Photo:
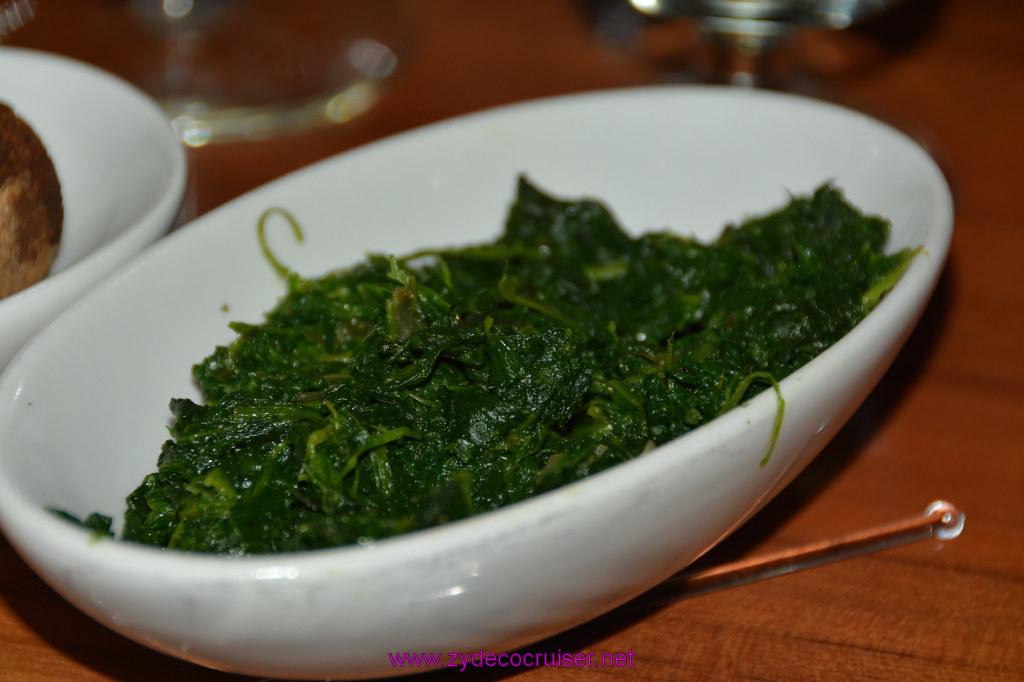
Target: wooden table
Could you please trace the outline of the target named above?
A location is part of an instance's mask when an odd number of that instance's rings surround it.
[[[575,679],[593,673],[642,679],[989,680],[1024,679],[1024,419],[1024,209],[1024,4],[1011,0],[912,0],[844,37],[808,36],[800,47],[815,71],[858,106],[885,114],[933,146],[956,188],[957,218],[949,265],[921,324],[887,376],[849,424],[803,475],[745,527],[702,560],[704,566],[826,538],[920,513],[931,500],[947,498],[967,513],[964,533],[954,541],[927,540],[723,591],[661,604],[643,600],[539,645],[551,651],[632,653],[633,667],[595,670],[542,669],[449,674],[456,679],[521,675],[527,679]],[[601,20],[609,3],[587,5],[571,0],[432,0],[410,6],[419,36],[392,88],[371,112],[350,124],[265,142],[213,146],[190,151],[192,177],[182,220],[205,213],[235,196],[312,161],[421,124],[516,100],[659,80],[685,63],[666,27],[647,27],[642,34],[612,30]],[[0,680],[226,680],[238,678],[159,655],[96,624],[52,592],[0,540]],[[74,27],[47,20],[42,0],[37,21],[12,35],[7,42],[71,50]]]

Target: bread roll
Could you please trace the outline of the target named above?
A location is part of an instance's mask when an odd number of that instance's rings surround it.
[[[0,299],[13,294],[37,282],[46,276],[55,258],[62,234],[63,206],[60,185],[54,166],[43,145],[33,130],[7,106],[0,102]]]

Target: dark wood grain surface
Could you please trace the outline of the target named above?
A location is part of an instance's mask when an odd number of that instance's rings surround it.
[[[701,560],[704,566],[818,540],[920,513],[933,499],[950,499],[966,513],[965,532],[953,541],[928,540],[702,596],[665,601],[645,598],[544,643],[537,649],[577,653],[632,653],[632,668],[546,669],[430,673],[427,677],[573,679],[596,675],[656,680],[1024,680],[1024,267],[1024,4],[1013,0],[908,0],[890,13],[842,35],[803,35],[797,52],[804,77],[798,85],[881,116],[915,135],[932,149],[952,180],[958,208],[949,264],[923,320],[883,382],[814,464],[746,526]],[[371,112],[349,124],[267,141],[211,146],[190,151],[191,175],[182,223],[293,169],[393,133],[470,111],[542,96],[681,78],[692,64],[692,30],[688,25],[648,26],[612,22],[613,3],[564,0],[429,0],[407,6],[416,36],[391,87]],[[192,680],[224,682],[238,677],[197,667],[150,651],[96,624],[55,594],[0,539],[0,680]],[[10,35],[6,42],[72,53],[87,51],[75,23],[55,17],[63,3],[39,0],[35,21]],[[112,36],[87,56],[102,59],[118,38]],[[87,13],[102,2],[82,2],[75,11]]]

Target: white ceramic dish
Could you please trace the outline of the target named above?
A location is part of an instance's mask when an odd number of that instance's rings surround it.
[[[25,120],[42,140],[56,168],[61,185],[65,214],[62,238],[58,254],[48,278],[0,301],[0,369],[5,365],[30,336],[111,271],[163,234],[170,226],[182,200],[186,174],[185,154],[159,107],[141,91],[102,70],[62,57],[21,48],[0,47],[0,99]]]
[[[858,113],[806,99],[757,91],[677,87],[604,92],[523,104],[445,122],[368,146],[295,173],[222,207],[165,239],[71,309],[31,343],[0,379],[0,520],[11,543],[54,588],[101,623],[157,649],[210,666],[262,676],[308,678],[394,675],[388,652],[497,652],[529,644],[596,616],[635,596],[694,560],[768,501],[820,451],[879,379],[912,329],[936,283],[951,235],[951,197],[943,176],[928,155],[904,135]],[[292,211],[308,233],[304,244],[293,244],[283,223],[272,248],[292,268],[310,275],[353,263],[368,250],[406,252],[419,247],[466,244],[497,236],[520,172],[560,196],[592,195],[606,201],[627,227],[639,231],[666,226],[711,239],[726,222],[785,204],[788,192],[803,193],[832,178],[855,204],[893,219],[892,248],[924,244],[926,251],[870,316],[838,344],[781,383],[787,409],[776,449],[766,467],[760,466],[776,414],[776,399],[769,392],[667,446],[577,484],[480,517],[366,546],[241,559],[189,555],[87,538],[85,533],[43,511],[53,505],[80,515],[97,510],[120,518],[124,498],[155,465],[172,396],[198,397],[188,367],[231,337],[228,320],[258,321],[284,289],[258,249],[253,226],[262,210],[277,205]]]

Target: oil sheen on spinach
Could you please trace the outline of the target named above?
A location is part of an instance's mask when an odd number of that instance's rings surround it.
[[[205,402],[172,399],[173,425],[155,471],[129,496],[124,535],[127,540],[180,549],[235,554],[294,551],[348,544],[426,528],[507,505],[615,465],[695,428],[779,381],[848,332],[897,280],[912,252],[883,255],[888,223],[860,214],[829,185],[777,212],[729,228],[711,245],[664,233],[628,237],[599,202],[554,200],[521,179],[503,236],[491,244],[398,257],[373,255],[357,266],[313,280],[290,274],[286,293],[261,324],[233,323],[236,339],[192,368]]]

